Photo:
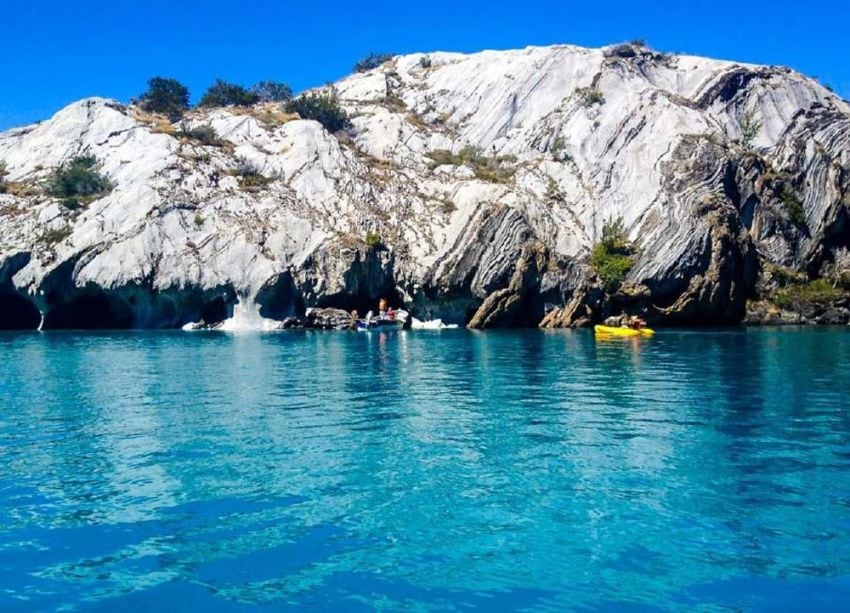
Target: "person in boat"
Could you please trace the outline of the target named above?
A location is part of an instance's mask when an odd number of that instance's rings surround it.
[[[605,325],[612,327],[619,327],[640,330],[646,326],[646,322],[639,317],[626,314],[610,317],[605,320]]]

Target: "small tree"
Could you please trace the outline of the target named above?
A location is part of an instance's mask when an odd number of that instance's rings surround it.
[[[285,83],[270,81],[262,81],[251,87],[251,93],[257,97],[258,101],[263,102],[285,102],[291,99],[293,94],[291,87]]]
[[[74,158],[54,171],[48,180],[47,191],[53,196],[61,199],[68,208],[75,209],[81,205],[92,201],[108,193],[112,188],[111,182],[95,170],[97,159],[91,155],[82,155]]]
[[[379,67],[388,61],[392,59],[393,55],[389,53],[383,53],[371,52],[361,59],[355,64],[354,69],[355,71],[360,73],[369,71]]]
[[[259,95],[237,84],[230,83],[218,78],[213,85],[204,93],[199,103],[199,107],[249,106],[257,103],[260,99]]]
[[[758,136],[762,129],[762,122],[756,119],[756,113],[754,109],[746,110],[743,117],[741,120],[741,142],[745,147],[750,148],[753,142]]]
[[[291,100],[286,105],[287,112],[296,113],[303,119],[315,120],[322,124],[329,132],[334,133],[348,128],[352,125],[347,115],[340,105],[335,95],[329,94],[310,93]]]
[[[603,224],[601,240],[594,247],[591,254],[591,266],[602,281],[607,291],[612,292],[617,290],[634,264],[632,256],[633,250],[629,242],[623,219],[621,217],[607,221]]]
[[[141,109],[147,112],[164,114],[174,121],[178,120],[189,107],[189,89],[174,79],[159,77],[153,77],[148,82],[148,89],[139,96],[138,104]]]

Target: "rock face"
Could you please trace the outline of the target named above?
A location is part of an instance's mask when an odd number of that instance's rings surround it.
[[[526,325],[567,326],[595,321],[616,310],[629,309],[670,323],[731,323],[743,320],[763,262],[816,274],[837,250],[850,246],[850,106],[816,82],[787,69],[658,54],[644,47],[592,49],[559,46],[472,54],[440,53],[400,56],[370,72],[354,75],[332,85],[354,125],[347,134],[330,135],[319,123],[287,116],[271,105],[189,112],[185,127],[212,126],[222,141],[209,146],[180,134],[179,125],[108,99],[86,99],[64,109],[46,122],[0,133],[0,159],[7,164],[7,189],[0,196],[0,328],[178,327],[192,321],[216,322],[229,317],[238,301],[256,303],[265,318],[300,317],[310,307],[369,310],[381,295],[409,308],[416,317],[484,327]],[[74,211],[48,195],[43,186],[53,169],[79,154],[92,154],[115,188],[107,195]],[[638,255],[622,289],[609,296],[585,264],[605,221],[621,216]],[[266,178],[250,185],[238,173],[247,163]]]

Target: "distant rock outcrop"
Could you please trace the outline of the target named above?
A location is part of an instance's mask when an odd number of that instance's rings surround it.
[[[179,327],[194,321],[217,322],[231,316],[239,300],[255,300],[262,318],[297,321],[310,306],[368,311],[382,295],[410,309],[416,317],[481,327],[585,325],[625,309],[657,322],[722,324],[743,321],[765,264],[817,276],[850,241],[850,105],[814,81],[788,69],[661,54],[633,44],[628,51],[560,46],[519,50],[399,56],[372,70],[347,77],[332,86],[353,124],[345,134],[329,134],[319,123],[288,115],[274,104],[191,111],[179,124],[111,100],[92,98],[73,104],[43,123],[0,133],[0,157],[7,169],[0,207],[0,328]],[[621,217],[635,250],[634,263],[618,290],[605,289],[587,263],[604,221]],[[110,180],[111,191],[73,208],[44,188],[52,170],[81,154],[96,156],[98,171]],[[191,128],[213,127],[217,141],[197,140]]]

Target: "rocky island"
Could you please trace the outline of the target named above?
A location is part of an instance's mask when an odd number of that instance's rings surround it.
[[[350,76],[293,100],[334,104],[340,122],[313,120],[308,107],[273,101],[209,104],[172,115],[152,112],[149,105],[94,98],[72,104],[45,122],[0,133],[0,329],[173,328],[200,321],[215,325],[242,307],[274,321],[298,320],[315,307],[365,312],[383,295],[420,318],[480,328],[525,326],[566,327],[586,325],[625,311],[663,325],[717,325],[741,323],[846,323],[850,317],[850,105],[817,81],[788,69],[660,53],[637,41],[599,49],[559,46],[466,54],[438,52],[381,58]]]

